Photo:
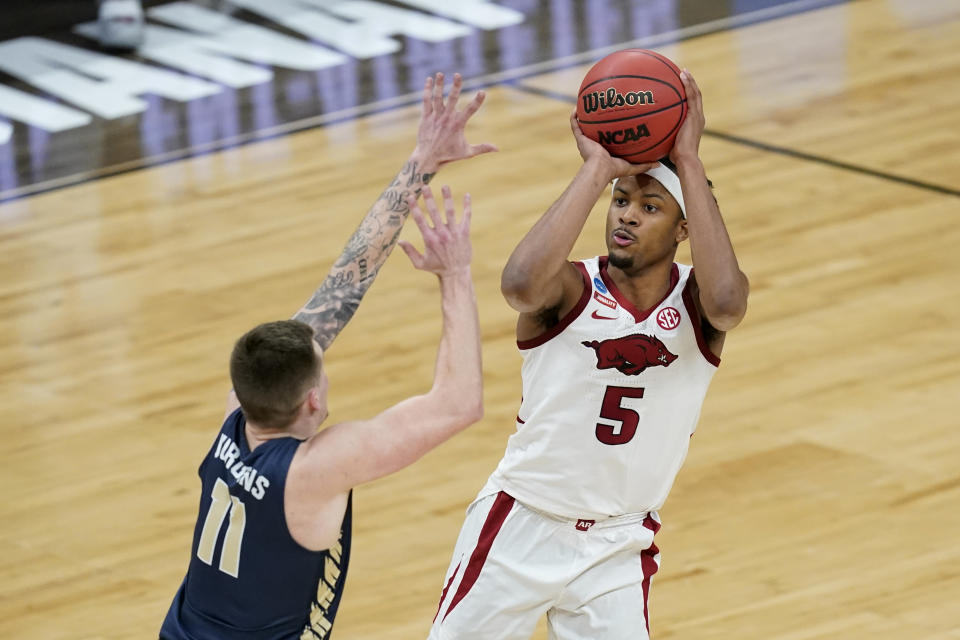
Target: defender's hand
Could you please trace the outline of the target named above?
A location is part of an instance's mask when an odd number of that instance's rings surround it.
[[[624,159],[613,157],[602,145],[586,136],[581,130],[574,110],[570,117],[570,124],[579,152],[585,163],[591,161],[600,163],[608,177],[608,181],[618,178],[644,173],[658,164],[658,162],[632,164]]]
[[[425,248],[423,255],[408,242],[401,240],[399,243],[416,268],[434,273],[442,277],[460,271],[469,269],[472,254],[471,243],[469,235],[471,216],[471,201],[469,193],[463,197],[463,219],[457,222],[451,191],[447,185],[442,189],[445,213],[443,220],[437,210],[437,204],[429,187],[423,189],[423,198],[433,226],[428,223],[415,200],[410,197],[409,202],[412,215],[424,239]]]
[[[675,139],[674,146],[669,155],[674,164],[679,164],[683,158],[698,158],[698,152],[700,140],[705,127],[705,119],[702,101],[702,95],[697,84],[692,76],[687,70],[683,70],[680,76],[687,98],[688,111]]]
[[[443,164],[498,150],[494,145],[487,143],[472,145],[465,140],[465,127],[467,122],[479,109],[485,98],[485,92],[481,91],[469,102],[464,110],[458,112],[457,105],[462,85],[462,78],[459,73],[455,74],[452,86],[446,101],[443,100],[444,78],[443,73],[437,73],[435,79],[429,76],[426,80],[423,93],[422,114],[417,140],[416,154],[422,154],[425,159],[438,167]]]

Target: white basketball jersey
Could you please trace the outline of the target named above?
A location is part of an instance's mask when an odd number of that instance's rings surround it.
[[[518,343],[522,356],[523,397],[517,419],[517,432],[509,439],[505,455],[480,495],[502,490],[528,506],[560,516],[572,518],[596,518],[651,511],[661,507],[686,456],[708,386],[720,360],[707,348],[689,283],[692,267],[673,264],[670,293],[651,310],[637,310],[616,288],[606,271],[606,256],[573,264],[583,273],[584,291],[576,306],[557,325],[533,340]]]

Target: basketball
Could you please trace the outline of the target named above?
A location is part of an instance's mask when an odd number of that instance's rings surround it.
[[[585,76],[578,93],[576,115],[583,133],[606,148],[612,155],[634,163],[652,162],[668,155],[687,112],[686,96],[680,77],[680,70],[670,59],[653,51],[642,49],[627,49],[610,54],[596,63]]]

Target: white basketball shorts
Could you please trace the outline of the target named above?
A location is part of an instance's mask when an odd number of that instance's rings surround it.
[[[657,513],[633,514],[598,521],[566,519],[535,511],[502,492],[480,498],[470,505],[443,586],[439,607],[429,634],[429,640],[499,640],[528,639],[532,634],[541,615],[546,613],[550,640],[648,640],[647,599],[651,578],[659,566],[659,553],[653,538],[660,525]]]

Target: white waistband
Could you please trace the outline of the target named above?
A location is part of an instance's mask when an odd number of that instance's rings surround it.
[[[561,516],[540,510],[515,499],[516,503],[524,508],[550,520],[567,525],[574,526],[579,522],[586,522],[599,529],[611,527],[630,526],[641,524],[649,517],[659,524],[659,515],[655,512],[632,513],[598,518],[574,518]]]

